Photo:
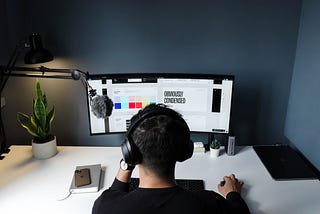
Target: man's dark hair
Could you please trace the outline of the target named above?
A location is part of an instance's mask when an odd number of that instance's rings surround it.
[[[158,115],[146,119],[140,123],[138,127],[135,130],[132,135],[133,140],[139,149],[142,156],[142,163],[150,170],[156,174],[161,177],[167,177],[173,175],[177,154],[181,151],[183,146],[187,146],[186,142],[188,142],[190,138],[190,134],[181,120],[178,120],[166,115]]]

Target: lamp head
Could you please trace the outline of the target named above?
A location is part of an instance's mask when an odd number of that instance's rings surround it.
[[[26,54],[24,60],[26,64],[32,64],[48,62],[53,60],[53,56],[47,49],[43,48],[40,34],[36,33],[33,33],[29,38],[30,45],[30,49]]]

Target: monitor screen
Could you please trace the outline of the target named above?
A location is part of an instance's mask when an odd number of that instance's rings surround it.
[[[106,95],[112,100],[114,105],[112,113],[107,119],[95,117],[91,110],[90,101],[88,97],[88,105],[90,125],[90,133],[93,135],[98,134],[121,133],[126,132],[130,124],[130,118],[141,109],[150,104],[156,104],[160,103],[164,104],[180,113],[186,121],[189,127],[192,132],[221,133],[225,134],[229,133],[230,116],[232,96],[234,77],[229,75],[174,74],[170,73],[160,74],[139,73],[135,74],[123,74],[93,75],[89,77],[88,84],[96,91],[98,95]]]

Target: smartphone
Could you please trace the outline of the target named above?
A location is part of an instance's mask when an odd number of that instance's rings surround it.
[[[88,168],[85,168],[81,169],[75,170],[74,177],[75,175],[75,186],[78,187],[79,187],[91,184],[91,182],[90,169]]]

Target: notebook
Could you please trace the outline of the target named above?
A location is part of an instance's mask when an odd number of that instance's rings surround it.
[[[91,165],[77,166],[75,170],[79,170],[87,168],[90,170],[90,179],[91,183],[87,185],[83,186],[77,187],[75,183],[75,174],[74,174],[71,185],[69,190],[70,190],[71,193],[83,193],[94,192],[98,192],[100,188],[101,167],[101,164],[94,164],[96,165]]]

